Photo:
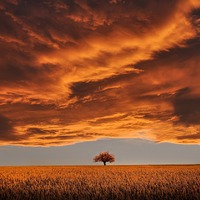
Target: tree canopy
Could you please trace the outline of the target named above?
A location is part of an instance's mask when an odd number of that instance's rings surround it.
[[[93,158],[94,162],[103,162],[104,164],[105,166],[107,162],[111,162],[110,163],[115,161],[115,159],[114,155],[113,155],[108,152],[102,152],[100,153]]]

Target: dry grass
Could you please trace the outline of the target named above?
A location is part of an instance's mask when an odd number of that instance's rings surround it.
[[[55,200],[64,199],[100,199],[104,200],[109,199],[126,199],[124,200],[133,199],[140,200],[151,199],[159,199],[163,200],[167,199],[190,200],[200,200],[200,166],[105,166],[73,166],[64,167],[60,166],[58,167],[0,167],[0,200],[22,200],[31,199],[35,200],[40,199],[48,200],[57,199]]]

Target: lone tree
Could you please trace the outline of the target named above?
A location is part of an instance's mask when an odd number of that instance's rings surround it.
[[[107,162],[111,162],[110,163],[115,161],[115,159],[114,155],[110,154],[108,153],[110,152],[102,152],[100,153],[93,158],[94,162],[103,162],[105,166]]]

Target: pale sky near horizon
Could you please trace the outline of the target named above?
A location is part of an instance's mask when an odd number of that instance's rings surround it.
[[[116,158],[116,162],[107,165],[129,165],[152,164],[200,164],[200,145],[181,145],[166,143],[156,143],[151,141],[138,139],[104,139],[99,141],[78,143],[73,145],[58,147],[18,147],[10,146],[0,147],[0,166],[11,166],[52,165],[102,165],[102,163],[94,163],[92,159],[95,155],[102,151],[108,151],[113,154],[114,154]]]

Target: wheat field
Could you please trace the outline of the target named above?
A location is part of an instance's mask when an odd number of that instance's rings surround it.
[[[106,200],[115,199],[113,200],[121,199],[130,200],[128,199],[141,200],[153,199],[162,200],[168,199],[179,200],[200,200],[200,165],[188,166],[186,166],[58,166],[36,167],[0,167],[0,200],[24,200],[28,199],[35,200],[56,200],[67,199],[71,200],[78,199],[82,200],[87,199],[93,199]]]

